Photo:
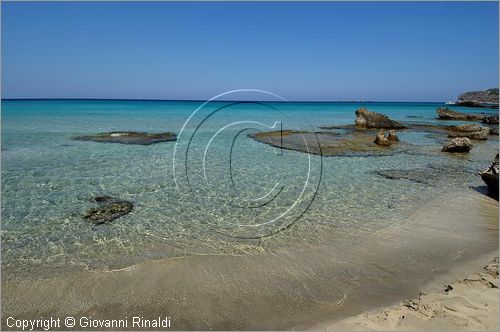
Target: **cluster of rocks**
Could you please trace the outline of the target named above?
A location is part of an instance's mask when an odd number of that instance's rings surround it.
[[[133,203],[125,200],[120,200],[108,195],[103,195],[101,196],[96,196],[90,200],[100,205],[98,207],[90,208],[83,216],[84,219],[96,225],[112,222],[116,219],[128,214],[133,210]]]
[[[473,146],[471,140],[487,140],[489,135],[498,135],[498,127],[486,127],[475,124],[461,124],[463,125],[453,126],[448,128],[449,133],[448,136],[452,139],[443,147],[442,151],[449,152],[469,152]],[[475,114],[458,112],[447,108],[438,108],[437,112],[439,119],[443,120],[476,121],[480,121],[486,124],[498,124],[498,116],[489,116],[482,114]]]
[[[281,148],[327,156],[336,156],[355,153],[366,152],[377,155],[390,153],[396,151],[401,151],[404,144],[400,144],[396,147],[391,148],[399,139],[395,130],[422,130],[440,135],[447,133],[450,140],[442,147],[441,152],[454,153],[468,153],[474,147],[472,140],[487,140],[489,135],[498,135],[498,127],[487,127],[476,124],[463,124],[455,126],[448,126],[413,123],[403,125],[383,114],[369,111],[365,108],[361,108],[355,111],[356,117],[354,125],[334,126],[324,126],[319,128],[329,130],[341,130],[345,132],[345,136],[334,132],[322,132],[292,131],[288,130],[256,133],[248,135],[260,142]],[[440,119],[451,120],[481,121],[486,124],[493,124],[498,122],[498,116],[487,116],[480,114],[470,114],[457,112],[447,109],[439,108],[437,112]],[[418,170],[413,173],[418,175],[409,175],[401,171],[390,170],[379,174],[384,177],[398,179],[403,178],[417,182],[424,183],[429,175],[429,170]],[[481,173],[483,180],[487,183],[491,190],[498,192],[498,154],[495,163],[487,170]],[[374,140],[371,133],[375,128],[379,130]]]
[[[468,153],[473,147],[471,140],[486,140],[491,133],[489,128],[474,124],[463,124],[448,128],[448,135],[451,139],[443,146],[442,151],[447,152]],[[384,129],[406,129],[407,127],[396,121],[390,119],[388,116],[362,108],[357,110],[355,124],[357,128]],[[394,142],[398,142],[399,140],[394,130],[392,130],[387,134],[382,130],[376,136],[374,143],[380,146],[391,146]],[[450,116],[452,115],[458,117],[458,114],[464,114],[449,110],[437,109],[438,115],[443,116],[444,112]],[[471,119],[474,117],[466,113],[466,115],[459,115],[463,119]],[[483,119],[483,117],[478,117],[477,119]]]
[[[498,129],[485,127],[477,124],[464,124],[456,126],[443,126],[424,124],[403,124],[391,119],[387,115],[370,111],[365,108],[361,108],[355,111],[356,117],[354,125],[336,126],[324,126],[319,128],[328,130],[327,132],[313,132],[288,130],[264,132],[248,135],[260,142],[284,149],[288,149],[302,152],[329,156],[371,154],[378,155],[396,153],[405,149],[405,144],[400,145],[395,149],[379,149],[393,146],[399,140],[395,130],[423,130],[438,134],[447,133],[450,140],[441,150],[445,152],[458,152],[462,153],[469,152],[473,146],[471,140],[487,140],[489,135],[498,135]],[[373,139],[370,133],[376,129],[380,130]],[[331,130],[344,130],[345,136]]]

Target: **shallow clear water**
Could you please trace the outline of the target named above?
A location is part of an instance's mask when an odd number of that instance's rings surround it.
[[[67,268],[85,266],[91,268],[123,267],[150,258],[174,257],[196,254],[248,254],[301,243],[311,245],[320,244],[327,238],[370,232],[401,221],[425,201],[439,194],[484,185],[476,173],[488,165],[498,149],[497,136],[485,142],[477,142],[468,156],[456,156],[441,153],[442,139],[423,132],[399,132],[400,139],[417,147],[414,153],[401,153],[390,156],[344,157],[320,157],[292,151],[279,151],[251,139],[246,134],[258,130],[269,130],[276,122],[284,129],[319,130],[318,126],[350,124],[354,121],[354,111],[361,106],[384,113],[397,120],[437,123],[435,109],[444,105],[433,103],[269,103],[234,104],[223,102],[206,104],[185,123],[202,102],[149,101],[3,100],[2,105],[2,264],[5,277],[23,276],[35,271],[40,274]],[[73,136],[115,130],[130,130],[154,132],[170,131],[180,135],[178,142],[166,142],[147,146],[97,143],[71,140]],[[89,200],[99,193],[134,202],[133,212],[108,224],[95,226],[82,219],[82,213],[97,205]],[[382,178],[374,170],[430,168],[451,170],[424,183]],[[460,111],[493,113],[495,111],[453,108]]]

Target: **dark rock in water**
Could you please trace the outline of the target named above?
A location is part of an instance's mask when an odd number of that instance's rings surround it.
[[[409,118],[422,118],[422,116],[421,116],[420,116],[409,115],[405,117]]]
[[[73,140],[92,141],[96,142],[111,143],[131,144],[144,145],[148,145],[168,141],[176,141],[176,136],[174,133],[168,132],[152,134],[150,133],[130,131],[120,131],[118,132],[111,132],[101,133],[94,135],[89,135],[72,137]]]
[[[436,170],[429,168],[415,168],[417,169],[404,170],[398,169],[394,169],[375,171],[375,175],[376,174],[387,179],[394,180],[405,180],[410,181],[416,183],[430,185],[436,184],[438,180]],[[439,177],[443,176],[439,173]]]
[[[375,112],[371,112],[364,108],[359,108],[361,109],[356,110],[355,114],[356,114],[355,124],[357,128],[364,128],[371,129],[369,128],[384,129],[403,129],[407,127],[398,122],[390,119],[389,117],[383,114]]]
[[[94,224],[101,224],[110,222],[129,213],[133,210],[133,203],[126,201],[112,201],[98,207],[89,209],[83,216],[84,219]]]
[[[491,127],[493,128],[489,128],[489,133],[490,135],[494,135],[498,136],[499,134],[499,128],[497,127]]]
[[[383,130],[379,131],[374,142],[376,144],[380,146],[391,146],[394,142],[398,142],[400,140],[392,129],[386,136]]]
[[[466,137],[473,140],[487,140],[490,133],[490,129],[485,127],[480,126],[475,124],[465,124],[456,126],[449,128],[450,132],[449,133],[449,137]]]
[[[458,96],[457,105],[463,106],[476,107],[481,107],[498,108],[499,100],[499,88],[493,88],[482,91],[477,91],[467,92],[462,94]]]
[[[100,203],[110,201],[115,199],[112,196],[108,195],[99,195],[92,198],[91,201],[94,202]]]
[[[446,108],[438,108],[436,111],[440,120],[453,120],[474,121],[482,121],[485,116],[486,115],[459,112]]]
[[[499,191],[499,155],[498,152],[494,160],[490,166],[485,170],[484,171],[479,173],[484,182],[486,183],[489,189],[490,193],[491,194],[497,197],[498,197]]]
[[[483,118],[482,122],[488,124],[499,124],[499,116],[487,116]]]
[[[449,152],[456,153],[454,152],[464,153],[468,153],[473,147],[473,145],[469,138],[463,137],[458,137],[452,139],[447,143],[443,146],[442,151],[445,152]]]

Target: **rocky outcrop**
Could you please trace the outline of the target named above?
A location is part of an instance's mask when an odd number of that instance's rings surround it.
[[[463,106],[474,107],[494,107],[498,108],[499,100],[499,88],[493,88],[486,90],[482,91],[478,91],[468,92],[459,95],[457,102],[457,105]]]
[[[399,141],[399,139],[396,134],[395,131],[391,130],[386,136],[383,130],[379,131],[374,142],[376,144],[380,146],[389,146],[393,144],[394,143]]]
[[[149,145],[162,142],[169,141],[176,141],[176,135],[170,132],[156,133],[150,133],[130,131],[116,131],[114,132],[109,132],[101,133],[94,135],[89,135],[72,137],[73,140],[90,141],[106,143],[136,144],[137,145]]]
[[[499,155],[498,152],[494,160],[490,166],[485,170],[484,171],[479,173],[484,182],[486,183],[489,189],[490,194],[494,195],[494,196],[498,197],[499,191]]]
[[[443,152],[462,153],[468,153],[473,147],[473,145],[469,138],[463,137],[458,137],[452,139],[447,143],[443,146],[442,150]]]
[[[438,108],[436,111],[440,120],[447,120],[468,121],[482,121],[485,116],[486,115],[478,114],[474,114],[458,112],[447,108]]]
[[[488,124],[499,124],[499,116],[487,116],[482,119],[482,121],[483,123]]]
[[[373,129],[371,128],[380,129],[403,129],[407,127],[398,122],[390,119],[389,117],[383,114],[369,111],[365,108],[361,108],[355,111],[355,115],[356,113],[355,126],[358,128]]]
[[[487,140],[490,133],[490,129],[479,125],[473,124],[465,124],[456,126],[450,128],[449,137],[466,137],[473,140]]]
[[[100,203],[100,206],[95,208],[90,208],[83,216],[84,219],[96,225],[110,222],[114,220],[130,213],[133,209],[133,203],[127,201],[121,200],[117,200],[112,197],[107,195],[93,197],[92,201]]]

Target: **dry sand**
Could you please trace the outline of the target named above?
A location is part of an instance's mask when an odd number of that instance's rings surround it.
[[[416,299],[402,301],[397,305],[381,309],[320,326],[316,329],[332,331],[381,330],[439,330],[444,331],[461,329],[472,330],[490,330],[499,331],[499,295],[498,256],[479,272],[445,286],[442,292],[427,294],[423,293]]]

